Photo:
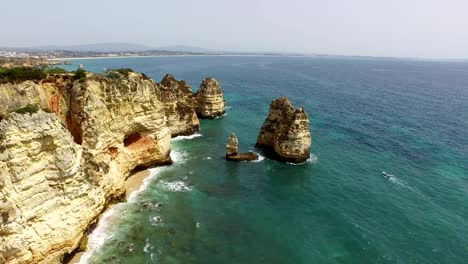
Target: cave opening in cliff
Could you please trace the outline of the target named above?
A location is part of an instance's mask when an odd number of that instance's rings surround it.
[[[139,133],[134,133],[125,137],[123,142],[125,147],[129,147],[130,145],[135,143],[139,141],[142,137]]]

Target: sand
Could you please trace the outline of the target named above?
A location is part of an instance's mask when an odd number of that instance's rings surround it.
[[[139,190],[143,184],[144,180],[151,175],[150,170],[140,170],[142,171],[137,171],[132,173],[126,180],[124,186],[126,190],[125,199],[129,199],[130,195],[135,192]],[[67,264],[78,264],[84,252],[77,252],[73,257],[72,259],[67,262]]]
[[[145,179],[150,176],[150,171],[148,170],[142,170],[133,173],[129,176],[125,182],[126,195],[125,195],[127,200],[128,199],[132,193],[138,191],[141,187]]]

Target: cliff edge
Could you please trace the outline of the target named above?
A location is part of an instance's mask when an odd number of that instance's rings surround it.
[[[0,137],[0,263],[60,263],[65,255],[76,249],[90,227],[109,204],[121,198],[125,192],[124,181],[135,168],[172,163],[170,139],[174,136],[192,134],[199,130],[199,121],[195,111],[197,103],[190,87],[167,74],[159,85],[143,74],[126,69],[120,69],[98,74],[82,72],[78,79],[73,73],[50,75],[43,79],[0,84]]]

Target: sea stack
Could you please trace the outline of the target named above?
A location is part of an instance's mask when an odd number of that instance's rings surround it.
[[[259,159],[257,154],[252,152],[242,153],[237,153],[239,152],[238,145],[238,141],[237,137],[235,133],[232,133],[229,138],[226,147],[226,160],[237,161],[251,161]]]
[[[221,116],[225,113],[225,103],[223,93],[220,86],[218,82],[215,78],[209,77],[203,80],[198,91],[195,95],[197,100],[196,112],[198,117],[202,118],[211,119]]]
[[[270,106],[269,113],[261,129],[257,139],[256,147],[263,148],[271,150],[275,153],[278,160],[294,163],[304,163],[310,156],[311,140],[311,134],[308,125],[309,122],[307,114],[302,107],[295,109],[287,97],[280,97],[272,102]]]

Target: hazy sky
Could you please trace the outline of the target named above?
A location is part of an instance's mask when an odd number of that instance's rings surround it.
[[[107,42],[124,42],[144,44],[149,46],[186,45],[215,49],[241,51],[265,51],[298,52],[333,54],[439,58],[468,58],[468,0],[257,0],[234,0],[230,1],[214,0],[73,0],[1,0],[0,23],[1,21],[0,46],[26,46],[83,44]]]

